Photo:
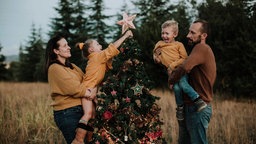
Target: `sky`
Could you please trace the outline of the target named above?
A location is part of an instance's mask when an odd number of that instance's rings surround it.
[[[57,6],[58,0],[0,0],[0,43],[3,48],[0,52],[2,54],[5,56],[14,55],[19,55],[19,49],[20,45],[24,45],[27,44],[28,39],[31,33],[32,24],[35,24],[36,29],[42,28],[42,34],[44,39],[47,38],[47,31],[49,31],[50,18],[54,18],[57,13],[53,8]],[[104,3],[108,11],[106,11],[106,14],[116,14],[121,8],[126,1],[127,0],[104,0]]]

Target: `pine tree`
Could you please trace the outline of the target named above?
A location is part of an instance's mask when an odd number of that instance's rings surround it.
[[[7,72],[5,60],[5,56],[2,54],[0,54],[0,81],[5,80],[7,80]],[[1,44],[0,43],[0,53],[2,48]]]
[[[29,82],[38,81],[38,77],[42,77],[42,74],[40,74],[40,69],[37,69],[38,62],[39,64],[40,62],[42,54],[43,56],[44,50],[44,45],[41,34],[41,30],[39,28],[38,30],[36,29],[34,24],[32,24],[32,28],[31,35],[27,44],[23,50],[21,46],[20,52],[19,59],[20,57],[19,71],[18,69],[19,75],[19,81],[25,81]]]
[[[102,44],[103,47],[105,47],[107,46],[106,39],[109,32],[110,27],[104,22],[107,18],[109,18],[108,16],[104,15],[103,10],[104,12],[105,8],[104,5],[103,0],[91,0],[90,6],[88,8],[91,12],[90,16],[89,17],[88,25],[89,29],[88,31],[90,32],[89,35],[92,38],[97,39],[98,42]]]
[[[211,26],[211,32],[208,39],[211,46],[215,54],[216,58],[218,72],[217,76],[216,85],[219,91],[227,92],[231,92],[233,96],[241,97],[241,96],[253,98],[256,94],[255,90],[256,80],[256,73],[255,71],[256,67],[255,63],[256,59],[255,57],[256,53],[256,43],[254,37],[254,33],[256,32],[255,21],[255,9],[256,3],[251,0],[230,0],[224,3],[217,1],[211,0],[207,0],[206,2],[199,6],[198,10],[200,18],[208,20],[208,21]]]
[[[145,143],[151,142],[152,143],[165,143],[165,141],[162,137],[162,132],[161,128],[162,122],[159,116],[160,108],[156,103],[159,98],[160,97],[154,96],[149,92],[152,87],[152,81],[149,79],[148,74],[145,70],[145,64],[141,58],[141,50],[138,46],[138,43],[133,39],[129,39],[124,43],[120,49],[120,53],[113,63],[114,69],[107,73],[105,81],[101,85],[100,93],[98,96],[97,113],[96,119],[91,121],[97,129],[97,133],[95,136],[95,142],[106,143]]]
[[[49,32],[49,36],[51,37],[58,34],[62,36],[67,40],[69,45],[71,48],[71,52],[72,56],[70,59],[70,61],[78,65],[81,65],[82,61],[81,51],[79,49],[75,48],[75,44],[78,42],[84,41],[88,36],[87,30],[88,32],[87,23],[87,18],[85,18],[85,8],[86,8],[83,2],[85,0],[60,0],[57,7],[55,7],[56,12],[57,10],[58,16],[54,18],[52,18],[51,25],[50,25],[52,30]]]

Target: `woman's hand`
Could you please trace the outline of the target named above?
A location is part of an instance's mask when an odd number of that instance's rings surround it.
[[[96,96],[97,92],[97,87],[93,88],[89,88],[86,90],[85,97],[86,98],[89,100],[93,100]]]

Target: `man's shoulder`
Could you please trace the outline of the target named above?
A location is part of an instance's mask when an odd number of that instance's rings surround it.
[[[195,48],[210,48],[210,46],[208,44],[204,43],[199,43],[195,45]]]

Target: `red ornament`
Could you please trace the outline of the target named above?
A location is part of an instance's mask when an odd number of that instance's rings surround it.
[[[131,99],[128,97],[126,97],[125,101],[128,103],[130,103]]]
[[[113,116],[111,112],[109,111],[105,111],[103,114],[103,118],[106,120],[108,120],[112,118]]]
[[[124,48],[122,46],[120,49],[121,54],[122,53],[124,52]]]

